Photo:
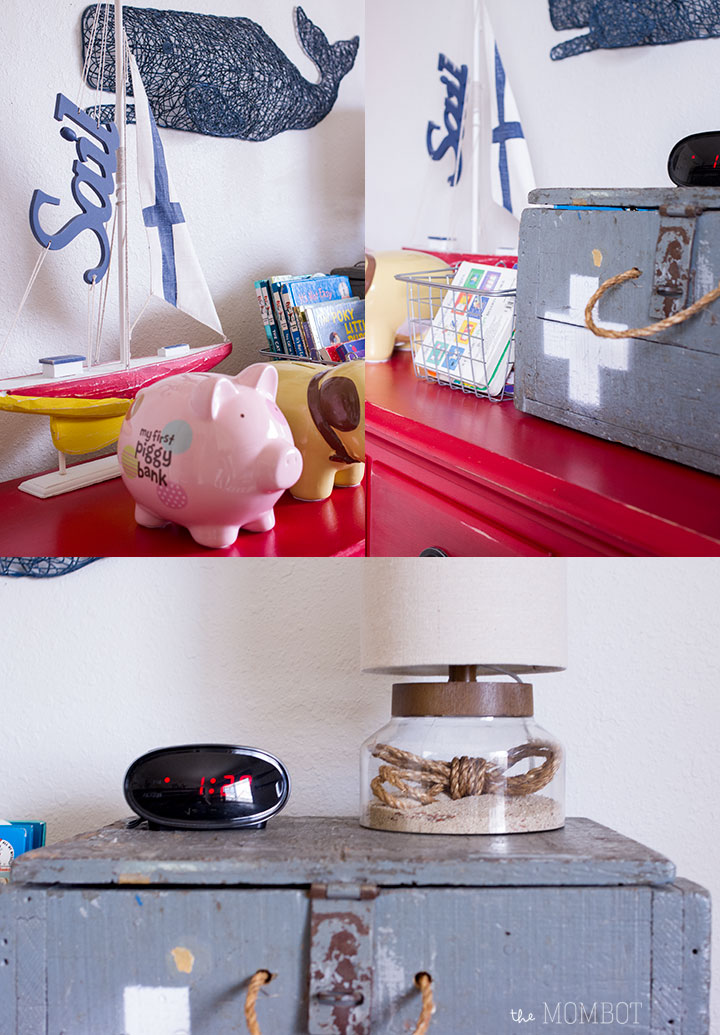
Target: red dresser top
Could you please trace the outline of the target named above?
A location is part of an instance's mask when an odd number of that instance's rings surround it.
[[[210,550],[198,545],[184,528],[174,525],[159,529],[149,529],[138,526],[134,519],[134,502],[119,478],[50,499],[39,499],[17,490],[20,479],[0,484],[0,554],[6,556],[362,556],[365,544],[365,506],[364,487],[335,489],[331,497],[323,502],[296,501],[286,491],[275,506],[276,526],[268,533],[240,532],[235,544],[223,550]]]
[[[434,461],[449,472],[487,484],[527,504],[529,499],[545,514],[555,513],[579,525],[598,530],[616,542],[623,541],[629,553],[689,556],[720,555],[720,478],[622,445],[606,441],[518,411],[511,401],[496,403],[418,379],[414,376],[410,354],[396,352],[388,363],[368,365],[366,418],[368,435],[368,455],[372,458],[375,439]]]

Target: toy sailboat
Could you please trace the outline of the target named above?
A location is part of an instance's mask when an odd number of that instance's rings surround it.
[[[139,389],[177,373],[208,370],[223,360],[233,348],[229,342],[195,348],[185,344],[162,347],[156,356],[131,358],[128,301],[126,175],[126,82],[131,73],[137,126],[137,155],[139,190],[150,251],[151,292],[223,335],[220,322],[193,248],[182,211],[174,193],[158,131],[135,61],[126,44],[121,0],[114,0],[116,109],[115,123],[102,123],[58,93],[54,117],[63,124],[59,134],[75,145],[77,157],[73,163],[72,196],[80,210],[54,235],[44,230],[45,207],[60,205],[60,200],[37,189],[30,205],[30,230],[43,248],[16,319],[48,251],[61,249],[87,230],[95,235],[100,250],[99,263],[82,275],[93,291],[107,274],[114,251],[118,262],[120,358],[111,363],[93,363],[93,346],[89,343],[89,360],[78,354],[40,358],[40,374],[0,380],[0,411],[49,415],[53,443],[59,454],[59,471],[23,482],[20,489],[43,498],[114,477],[121,473],[115,455],[67,468],[65,455],[83,455],[115,443],[124,417]],[[98,3],[95,16],[96,25],[104,8],[107,28],[108,5]],[[98,309],[98,346],[103,323]],[[110,235],[107,228],[114,210],[115,223]]]

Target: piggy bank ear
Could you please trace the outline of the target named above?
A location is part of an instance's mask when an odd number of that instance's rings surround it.
[[[200,419],[216,420],[223,405],[237,395],[237,390],[232,380],[228,378],[211,374],[203,379],[193,390],[191,398],[191,407]]]
[[[258,363],[250,366],[235,376],[234,381],[257,390],[262,394],[274,401],[277,395],[278,385],[278,375],[276,365],[272,363]]]

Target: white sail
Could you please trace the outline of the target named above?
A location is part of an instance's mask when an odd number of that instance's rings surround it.
[[[516,102],[502,63],[486,8],[483,5],[484,34],[486,50],[487,66],[490,82],[491,128],[489,140],[492,196],[496,204],[503,207],[518,219],[527,201],[528,194],[536,185],[528,147],[521,124]]]
[[[134,57],[130,53],[130,65],[134,95],[137,130],[137,156],[139,188],[151,259],[151,292],[223,335],[222,327],[190,238],[186,222],[169,174],[160,137]]]

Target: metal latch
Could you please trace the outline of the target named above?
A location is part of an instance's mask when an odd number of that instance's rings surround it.
[[[653,281],[653,291],[651,296],[649,316],[652,321],[663,319],[685,308],[688,303],[688,294],[690,285],[692,248],[696,227],[696,220],[704,209],[693,205],[670,204],[659,206],[660,224],[656,248]]]
[[[370,885],[346,884],[313,884],[310,889],[311,911],[310,925],[309,1006],[308,1035],[370,1035],[370,1017],[372,988],[373,901],[378,893],[377,887]]]

